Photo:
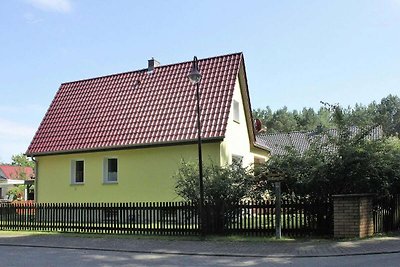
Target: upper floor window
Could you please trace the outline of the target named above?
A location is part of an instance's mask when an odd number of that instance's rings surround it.
[[[72,160],[71,163],[71,182],[75,184],[79,184],[84,183],[84,161],[82,160]]]
[[[104,178],[104,182],[108,183],[111,182],[117,182],[118,180],[118,159],[116,158],[108,158],[104,159],[104,172],[103,176]]]
[[[240,121],[239,103],[237,100],[233,100],[233,119],[234,121],[239,123]]]

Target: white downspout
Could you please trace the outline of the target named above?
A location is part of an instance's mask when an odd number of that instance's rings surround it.
[[[35,164],[34,173],[35,173],[34,190],[34,201],[37,202],[38,191],[38,187],[39,167],[38,161],[33,157],[31,157],[31,159]]]

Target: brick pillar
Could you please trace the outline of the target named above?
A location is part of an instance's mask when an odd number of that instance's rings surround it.
[[[342,195],[333,195],[334,209],[334,238],[353,238],[355,237],[362,238],[373,235],[373,222],[372,205],[373,194],[346,194]]]

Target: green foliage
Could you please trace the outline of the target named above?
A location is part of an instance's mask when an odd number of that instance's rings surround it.
[[[380,104],[376,106],[377,114],[374,119],[375,123],[380,123],[383,127],[384,132],[388,135],[398,136],[400,133],[400,98],[397,96],[390,95],[387,97],[382,99]]]
[[[7,193],[8,198],[14,201],[22,198],[24,194],[24,189],[25,191],[26,187],[25,185],[18,185],[20,186],[16,186],[10,189]]]
[[[310,108],[303,108],[300,112],[296,110],[290,111],[286,107],[273,111],[268,106],[264,109],[258,109],[253,111],[253,117],[261,120],[264,126],[266,126],[269,133],[300,131],[312,131],[321,126],[324,128],[332,128],[336,126],[330,111],[328,107],[322,106],[317,112]],[[357,104],[353,107],[341,108],[343,118],[350,125],[356,125],[360,127],[366,127],[372,125],[382,125],[384,133],[389,136],[398,136],[400,132],[400,99],[398,96],[390,95],[381,100],[380,103],[373,102],[366,106]]]
[[[204,200],[215,203],[234,203],[239,201],[249,193],[251,187],[254,183],[254,178],[249,169],[243,167],[238,163],[234,163],[225,167],[221,167],[214,165],[209,165],[203,166]],[[177,194],[187,201],[198,202],[200,197],[199,184],[199,176],[198,165],[191,162],[182,161],[181,165],[177,173],[174,177],[176,180],[175,190]]]
[[[364,128],[356,134],[350,130],[354,122],[348,115],[348,111],[336,106],[330,106],[331,112],[331,119],[337,130],[337,134],[326,133],[315,137],[311,143],[310,149],[301,155],[297,151],[289,150],[287,154],[282,156],[274,156],[265,164],[266,171],[283,172],[286,176],[283,189],[286,194],[307,195],[313,197],[329,196],[334,194],[355,193],[375,193],[382,196],[400,192],[400,140],[396,137],[390,137],[377,140],[369,140],[365,138],[371,127]]]
[[[296,110],[292,111],[288,111],[287,107],[284,107],[274,112],[268,106],[264,109],[258,109],[253,111],[253,117],[261,120],[263,125],[266,127],[269,133],[287,132],[296,131],[311,131],[315,129],[320,126],[327,128],[331,127],[332,125],[329,118],[329,112],[326,108],[322,107],[316,112],[311,108],[304,108],[300,113]]]
[[[17,166],[25,167],[29,167],[34,168],[34,162],[27,157],[25,155],[21,153],[21,154],[12,155],[12,160],[11,164]]]

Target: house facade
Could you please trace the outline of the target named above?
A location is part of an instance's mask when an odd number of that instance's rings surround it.
[[[35,159],[36,169],[35,193],[37,202],[117,202],[170,201],[181,200],[174,191],[175,183],[173,176],[177,171],[182,160],[197,162],[196,90],[187,77],[191,67],[191,62],[186,62],[162,66],[149,59],[149,67],[141,70],[67,83],[61,85],[34,137],[26,153]],[[201,94],[201,132],[204,164],[214,164],[222,166],[229,164],[234,160],[240,160],[245,166],[264,161],[269,157],[269,149],[257,142],[254,130],[243,53],[227,55],[203,59],[198,61],[202,79],[199,85]]]

